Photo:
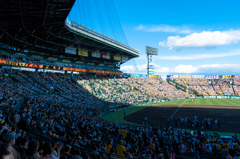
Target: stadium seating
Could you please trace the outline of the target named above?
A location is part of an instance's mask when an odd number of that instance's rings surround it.
[[[170,128],[158,127],[152,127],[130,126],[115,124],[104,120],[99,116],[111,106],[122,104],[136,104],[167,99],[184,97],[186,93],[160,79],[142,78],[124,78],[112,79],[99,76],[97,79],[92,79],[86,75],[78,74],[71,78],[70,74],[47,73],[18,71],[14,70],[11,75],[8,70],[4,70],[4,72],[0,72],[0,91],[1,109],[0,116],[1,120],[0,125],[1,130],[0,139],[3,143],[11,144],[9,137],[13,134],[16,138],[16,143],[12,145],[19,154],[21,158],[40,158],[41,155],[50,156],[50,155],[62,158],[141,158],[168,158],[171,156],[177,158],[192,158],[198,156],[202,158],[219,158],[222,149],[218,150],[216,146],[220,145],[231,145],[235,144],[234,150],[229,152],[237,151],[238,137],[232,137],[230,142],[229,139],[220,138],[218,134],[210,135],[199,133],[193,134],[187,131],[174,130]],[[192,81],[192,85],[198,83],[207,84],[207,82],[200,81]],[[203,88],[203,85],[198,85],[195,89]],[[48,150],[52,148],[56,149],[54,151]]]
[[[232,78],[228,79],[213,79],[195,78],[188,78],[188,89],[194,90],[194,91],[198,92],[199,95],[223,95],[228,94],[235,95],[239,95],[239,77],[237,77],[233,79]],[[172,80],[177,83],[181,85],[186,86],[186,78],[169,78]]]
[[[184,97],[185,93],[176,89],[174,86],[170,85],[165,81],[163,81],[158,79],[142,78],[131,77],[133,78],[111,79],[106,79],[88,80],[84,80],[78,81],[81,86],[82,86],[99,98],[110,102],[135,104],[140,103],[158,101],[164,99],[168,99]]]

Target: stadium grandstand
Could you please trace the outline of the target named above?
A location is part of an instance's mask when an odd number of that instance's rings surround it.
[[[160,76],[152,75],[148,78],[139,74],[127,74],[120,71],[120,66],[132,59],[139,57],[139,51],[129,46],[118,19],[112,15],[117,15],[112,1],[94,1],[68,0],[38,0],[34,1],[24,0],[6,0],[0,2],[0,114],[0,158],[21,159],[71,159],[144,158],[158,159],[171,158],[206,158],[215,159],[240,154],[239,138],[236,134],[230,137],[221,136],[217,134],[203,133],[203,127],[206,121],[206,128],[220,128],[220,120],[210,120],[199,117],[189,120],[182,117],[181,122],[185,127],[176,128],[170,127],[169,122],[167,125],[151,124],[151,120],[147,121],[146,113],[143,113],[144,117],[133,117],[144,124],[133,123],[128,124],[113,120],[116,112],[121,113],[122,119],[133,109],[142,109],[147,105],[169,102],[181,102],[171,118],[171,119],[186,100],[197,100],[201,98],[220,97],[237,98],[240,94],[240,78],[233,76],[220,76],[216,79],[204,77],[194,78],[170,76],[165,82]],[[115,19],[114,23],[103,23],[105,15],[111,20]],[[189,126],[192,122],[200,127],[189,131]],[[93,27],[95,14],[99,16],[98,23]],[[160,112],[164,114],[170,108],[164,107]],[[104,31],[104,27],[114,32],[109,34]],[[101,2],[106,3],[105,8],[101,9]]]
[[[223,95],[230,96],[232,95],[239,96],[239,77],[234,75],[188,75],[188,78],[186,78],[186,75],[180,75],[178,78],[178,75],[168,75],[168,79],[167,80],[170,84],[177,85],[184,87],[186,90],[186,85],[191,90],[195,92],[196,95],[203,95],[208,96],[206,95],[214,96],[219,95],[219,96]]]

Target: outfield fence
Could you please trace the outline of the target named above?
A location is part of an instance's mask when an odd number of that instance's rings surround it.
[[[118,111],[130,108],[136,106],[142,106],[150,104],[159,103],[171,101],[185,99],[205,99],[209,98],[214,99],[240,99],[240,96],[198,96],[196,97],[186,97],[178,98],[168,99],[156,101],[143,102],[139,103],[132,104],[128,106],[119,108],[120,107],[116,108],[110,108],[111,111]]]
[[[240,96],[198,96],[196,97],[190,97],[176,98],[163,100],[148,102],[144,102],[136,104],[133,104],[133,106],[138,106],[150,104],[164,102],[176,100],[185,99],[197,99],[210,98],[225,99],[240,99]]]

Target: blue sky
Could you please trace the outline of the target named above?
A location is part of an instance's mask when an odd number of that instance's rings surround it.
[[[203,1],[177,0],[173,1],[151,0],[147,1],[143,0],[113,0],[115,7],[124,31],[129,45],[139,50],[140,50],[140,57],[135,59],[136,64],[138,68],[142,73],[146,72],[146,63],[145,46],[147,45],[158,48],[159,55],[154,57],[154,63],[156,68],[155,73],[164,76],[168,74],[184,74],[187,70],[189,74],[197,74],[201,75],[210,74],[216,74],[220,75],[225,74],[231,74],[240,75],[240,28],[239,11],[240,1],[223,1],[219,0]],[[123,65],[124,72],[134,72],[136,71],[134,62],[131,61]]]

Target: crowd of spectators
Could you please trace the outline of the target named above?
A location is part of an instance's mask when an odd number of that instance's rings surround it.
[[[204,91],[208,93],[208,95],[217,95],[216,91],[214,90],[213,86],[201,86],[201,87]]]
[[[0,114],[1,121],[0,122],[0,158],[39,158],[43,159],[50,158],[54,159],[59,158],[85,159],[94,158],[98,159],[113,158],[141,158],[145,159],[149,158],[153,159],[174,158],[224,158],[238,154],[240,138],[237,135],[229,139],[225,139],[216,134],[212,135],[205,135],[200,132],[192,133],[187,131],[175,130],[171,128],[157,127],[126,126],[113,123],[103,120],[100,116],[107,108],[115,102],[130,103],[155,100],[184,97],[186,93],[160,79],[137,78],[103,79],[91,79],[85,75],[76,75],[72,78],[68,75],[62,74],[27,72],[21,72],[13,71],[11,77],[9,71],[5,70],[0,75],[1,108],[3,110]],[[139,94],[140,98],[136,98]]]
[[[0,59],[16,62],[28,63],[32,64],[43,65],[53,66],[64,67],[70,67],[86,69],[102,70],[113,71],[119,71],[119,69],[111,67],[104,67],[88,66],[75,63],[76,64],[72,63],[58,62],[48,61],[44,60],[40,60],[42,59],[42,57],[30,58],[32,59],[27,58],[12,56],[11,56],[0,54]]]
[[[234,84],[236,85],[240,85],[240,76],[236,76],[235,78],[234,76]]]
[[[188,87],[188,88],[196,91],[201,95],[240,95],[239,92],[240,94],[239,80],[240,82],[239,77],[236,77],[227,79],[229,78],[214,79],[196,78],[187,78],[189,79],[183,78],[170,78],[170,79],[179,84],[184,86],[188,83]],[[188,82],[187,82],[186,80],[188,80]]]
[[[218,119],[209,119],[209,118],[207,119],[202,116],[195,116],[192,118],[187,117],[181,118],[176,118],[175,121],[175,127],[177,127],[179,123],[182,127],[183,126],[191,128],[198,128],[202,130],[206,129],[204,128],[209,128],[213,129],[216,128],[220,128],[221,124],[221,121]]]
[[[205,90],[203,87],[205,86],[196,85],[192,85],[188,87],[189,89],[196,90],[199,94],[204,95],[209,95],[208,91],[210,90],[208,89]]]
[[[146,102],[150,102],[159,101],[165,99],[169,99],[185,97],[185,93],[182,91],[177,89],[173,86],[168,83],[167,82],[160,79],[148,78],[143,78],[131,77],[131,78],[109,79],[99,79],[83,80],[79,80],[78,83],[98,98],[103,99],[109,102],[124,103],[134,104]]]

